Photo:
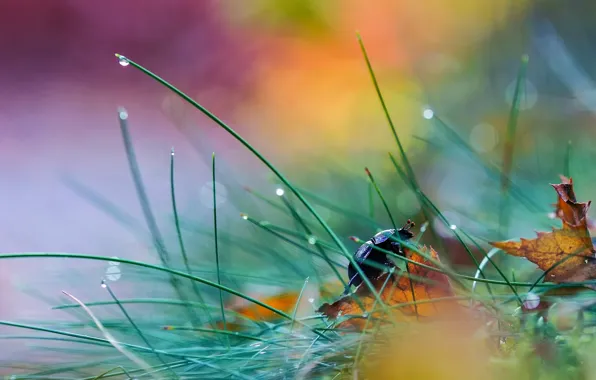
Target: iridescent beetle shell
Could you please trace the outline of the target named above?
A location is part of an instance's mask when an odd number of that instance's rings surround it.
[[[369,279],[375,279],[386,270],[396,266],[386,253],[373,248],[373,246],[392,252],[398,255],[404,256],[404,253],[399,242],[390,238],[397,234],[396,238],[402,241],[406,241],[410,239],[414,236],[410,229],[415,224],[408,220],[405,226],[399,230],[391,229],[382,231],[376,234],[369,240],[360,246],[353,256],[354,260],[358,263],[361,269]],[[360,275],[354,266],[350,263],[348,267],[348,274],[349,280],[348,285],[344,294],[348,293],[352,285],[356,287],[360,285],[363,281]],[[373,265],[366,265],[370,263]]]

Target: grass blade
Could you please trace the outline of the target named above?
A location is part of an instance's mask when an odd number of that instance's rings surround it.
[[[213,204],[213,217],[214,239],[216,262],[217,279],[217,283],[221,286],[220,264],[218,240],[217,213],[216,183],[215,177],[216,175],[215,167],[216,165],[215,152],[212,155],[212,182]],[[225,314],[224,309],[223,292],[220,287],[219,293],[221,312],[221,316],[222,318],[224,331],[227,331],[227,326]],[[230,338],[226,337],[227,346],[230,347],[229,339]]]
[[[315,218],[330,236],[335,244],[341,249],[342,253],[351,263],[362,278],[364,282],[376,299],[384,306],[379,294],[352,255],[347,249],[345,245],[300,192],[285,177],[273,164],[234,130],[207,109],[195,101],[183,92],[165,80],[137,63],[119,54],[115,54],[120,63],[125,62],[142,72],[166,87],[172,91],[213,121],[231,135],[243,145],[252,153],[276,175],[283,184],[287,186]],[[342,276],[340,279],[345,287],[347,284]]]

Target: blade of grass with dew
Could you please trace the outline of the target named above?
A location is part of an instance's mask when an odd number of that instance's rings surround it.
[[[156,221],[150,206],[150,204],[138,165],[134,148],[128,127],[128,113],[122,107],[118,113],[118,117],[123,141],[129,166],[141,208],[148,228],[152,237],[154,246],[163,265],[167,268],[170,263],[170,259]],[[180,299],[187,301],[187,297],[180,287],[179,280],[175,277],[170,277],[170,282]],[[185,309],[191,322],[195,325],[201,324],[198,318],[191,309]]]
[[[510,283],[510,281],[505,274],[496,263],[492,258],[492,256],[488,254],[490,252],[485,252],[484,256],[491,265],[495,268],[498,273],[506,282]],[[472,243],[479,251],[484,252],[484,249],[477,243],[475,239],[462,229],[460,229],[461,233],[469,240],[472,242]],[[510,288],[514,295],[517,299],[520,306],[524,303],[523,302],[516,289],[513,285],[510,285]],[[478,268],[480,269],[481,267],[479,264]],[[492,294],[489,290],[489,294],[493,295]]]
[[[291,270],[291,272],[299,275],[303,272],[296,266],[293,261],[273,250],[269,246],[265,246],[252,243],[243,238],[237,237],[234,235],[220,231],[219,237],[220,241],[224,241],[230,245],[238,248],[249,254],[253,255],[257,257],[262,257],[264,253],[275,258],[277,264],[282,264],[286,267]],[[247,220],[259,228],[263,228],[263,226],[257,221],[242,213],[241,216],[244,220]],[[196,230],[192,230],[206,235],[208,234],[204,231]],[[318,255],[318,253],[313,251],[308,252],[312,254]],[[307,248],[300,246],[301,249],[307,250]],[[267,279],[269,283],[273,279]],[[211,232],[207,235],[211,236]],[[240,277],[240,274],[235,276]],[[337,265],[342,265],[340,264],[334,263]],[[302,278],[307,276],[305,274]]]
[[[330,227],[316,211],[308,201],[285,177],[273,164],[234,130],[207,109],[195,101],[183,92],[168,82],[142,66],[126,57],[119,54],[115,54],[120,63],[125,62],[125,66],[130,65],[165,86],[213,121],[236,139],[250,151],[278,177],[283,184],[287,186],[315,218],[320,223],[322,227],[330,236],[336,245],[341,249],[342,253],[352,264],[374,296],[377,299],[383,304],[378,293],[371,282],[366,276],[352,255],[347,249],[345,245]],[[347,284],[341,275],[339,279],[345,287]]]
[[[189,263],[188,257],[181,230],[176,199],[175,184],[175,152],[172,146],[170,158],[170,188],[172,208],[176,232],[180,250],[185,268],[188,273],[192,274]],[[215,328],[215,323],[211,316],[211,313],[207,311],[204,299],[196,283],[192,280],[191,285],[193,290],[204,312],[207,316],[210,324],[212,328]]]
[[[59,258],[82,259],[100,261],[112,261],[121,263],[168,273],[173,275],[193,280],[214,288],[219,289],[236,296],[263,307],[284,318],[291,320],[291,316],[284,312],[245,294],[241,292],[194,275],[189,274],[181,271],[171,269],[167,267],[154,265],[149,263],[126,259],[114,257],[91,255],[72,253],[44,252],[30,252],[22,253],[10,253],[0,254],[0,260],[13,258]],[[297,322],[312,331],[311,327]],[[322,335],[322,338],[329,339],[328,337]],[[3,320],[0,324],[4,324]]]
[[[398,232],[398,229],[389,207],[383,195],[372,174],[368,168],[365,168],[365,171],[369,179],[381,201],[387,213],[392,224],[394,230]],[[414,302],[416,299],[416,297],[412,281],[408,281],[410,282],[410,288]],[[419,317],[418,310],[415,304],[415,313],[418,320]],[[408,266],[406,264],[406,270],[409,277],[410,275],[410,271]]]
[[[260,222],[249,216],[245,214],[242,214],[242,218],[248,221],[254,225],[272,234],[281,240],[290,244],[302,250],[307,252],[312,255],[319,257],[327,262],[336,274],[336,276],[341,276],[337,270],[336,266],[342,267],[346,267],[340,263],[334,261],[330,259],[327,260],[324,256],[318,256],[321,255],[317,252],[305,247],[299,243],[287,238],[276,231],[271,227],[275,226],[267,222],[261,221]],[[302,273],[303,270],[297,269],[298,273]],[[341,254],[341,251],[337,250],[336,253]]]
[[[398,135],[394,124],[383,96],[367,52],[360,34],[356,32],[357,39],[366,64],[367,68],[375,89],[378,98],[380,102],[385,116],[395,140],[405,169],[407,181],[405,181],[406,185],[410,185],[417,195],[416,190],[420,188],[412,167],[408,159],[400,139]],[[441,241],[432,224],[430,224],[430,230],[435,240],[442,244]],[[422,206],[422,212],[426,220],[430,222],[430,219],[428,213]]]
[[[109,285],[105,280],[102,280],[101,286],[107,290],[110,296],[114,301],[118,307],[142,340],[146,345],[149,348],[153,351],[158,359],[162,364],[168,368],[169,372],[173,374],[175,379],[179,379],[175,372],[171,369],[169,367],[161,355],[155,351],[154,347],[151,344],[131,317],[122,304],[121,304]],[[86,306],[85,304],[86,310],[91,310]]]
[[[281,198],[283,203],[290,212],[292,216],[297,223],[304,231],[308,237],[308,243],[315,246],[316,249],[319,253],[331,267],[332,265],[326,252],[322,246],[318,244],[318,239],[314,236],[312,231],[298,212],[289,201],[283,192],[279,197]],[[311,257],[310,263],[317,282],[322,286],[323,282],[320,276],[312,258]],[[314,240],[314,244],[310,243]]]
[[[217,283],[221,286],[220,264],[219,249],[218,237],[217,214],[217,208],[216,185],[216,173],[215,169],[216,165],[216,157],[214,152],[212,155],[212,188],[213,216],[213,222],[214,242],[216,262],[217,278]],[[223,292],[220,287],[219,293],[221,312],[221,316],[222,318],[224,331],[227,331],[227,326],[224,309]],[[227,345],[230,349],[230,344],[229,339],[226,339]]]
[[[521,60],[521,65],[517,77],[507,125],[507,132],[503,156],[503,167],[501,179],[501,202],[499,218],[499,231],[501,238],[504,238],[509,228],[510,221],[509,189],[509,180],[512,171],[515,145],[515,138],[519,116],[520,102],[520,96],[524,88],[527,66],[529,59],[529,55],[524,55]]]

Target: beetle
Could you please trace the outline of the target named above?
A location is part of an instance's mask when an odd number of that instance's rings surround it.
[[[411,220],[407,220],[405,226],[396,231],[396,229],[388,229],[377,233],[369,240],[360,246],[353,257],[369,280],[370,279],[375,279],[385,271],[381,267],[389,269],[396,267],[394,263],[385,252],[378,250],[372,247],[377,247],[394,253],[403,256],[405,256],[400,243],[391,238],[393,237],[405,242],[410,239],[415,235],[409,230],[415,225]],[[360,285],[363,280],[351,261],[348,267],[348,275],[349,281],[345,290],[344,295],[348,294],[352,285],[356,287]],[[366,264],[372,262],[375,266]]]

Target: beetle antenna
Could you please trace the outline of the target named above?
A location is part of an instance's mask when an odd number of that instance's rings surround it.
[[[402,230],[408,231],[413,227],[415,226],[415,223],[409,219],[405,222],[407,223],[402,228]]]

